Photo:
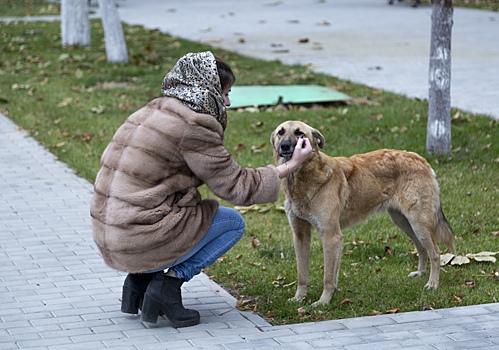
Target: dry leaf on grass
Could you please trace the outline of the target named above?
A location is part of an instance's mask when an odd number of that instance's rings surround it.
[[[348,298],[346,298],[342,300],[339,304],[339,306],[346,304],[354,303],[354,301]]]
[[[455,256],[450,263],[452,265],[461,265],[470,263],[470,260],[465,256]]]
[[[440,256],[440,266],[444,266],[448,264],[455,256],[455,255],[451,253],[447,253]]]
[[[71,103],[73,99],[71,97],[67,97],[69,98],[66,98],[61,102],[56,105],[59,107],[65,107],[69,105]]]
[[[388,310],[384,313],[389,314],[393,314],[403,312],[402,310],[396,307],[390,310]]]
[[[236,305],[237,309],[242,311],[255,309],[253,308],[255,307],[255,303],[254,299],[250,296],[243,296],[236,301]]]
[[[466,257],[467,257],[474,260],[482,262],[493,262],[495,263],[497,259],[493,256],[495,255],[499,253],[499,252],[479,252],[481,253],[473,254],[467,254]]]
[[[450,264],[451,265],[458,265],[469,264],[473,260],[480,262],[492,262],[494,263],[498,260],[493,256],[499,253],[499,252],[480,252],[478,253],[470,253],[465,255],[467,256],[461,255],[455,255],[450,253],[444,254],[440,256],[440,265],[443,266]]]
[[[261,244],[258,238],[257,237],[253,237],[252,240],[252,244],[253,248],[258,248]]]

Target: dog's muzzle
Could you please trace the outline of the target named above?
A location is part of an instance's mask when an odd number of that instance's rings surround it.
[[[290,159],[291,158],[295,148],[296,144],[289,140],[285,140],[279,145],[278,149],[278,153],[280,157]]]

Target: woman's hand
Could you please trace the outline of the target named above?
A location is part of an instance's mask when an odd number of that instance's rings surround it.
[[[290,162],[292,161],[296,162],[296,167],[309,158],[312,152],[312,149],[311,144],[308,138],[304,137],[300,137],[296,145],[291,159]],[[289,166],[289,161],[288,164]]]
[[[313,150],[309,139],[305,137],[299,139],[297,143],[293,152],[292,158],[288,161],[278,166],[277,168],[279,172],[280,178],[282,178],[288,175],[292,172],[301,164],[311,156]]]

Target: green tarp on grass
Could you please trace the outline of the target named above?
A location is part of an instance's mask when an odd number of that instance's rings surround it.
[[[348,95],[323,86],[313,85],[292,85],[288,86],[233,86],[230,93],[231,109],[238,108],[256,106],[268,106],[277,104],[280,98],[282,98],[281,102],[285,104],[289,103],[294,104],[319,103],[345,101],[351,99]]]

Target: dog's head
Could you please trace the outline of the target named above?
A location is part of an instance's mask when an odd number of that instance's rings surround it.
[[[322,149],[324,146],[325,140],[323,135],[319,131],[300,121],[286,121],[281,124],[272,132],[270,140],[273,147],[274,158],[278,163],[279,158],[283,158],[285,162],[291,158],[298,140],[302,135],[310,140],[313,151],[316,152],[318,148]]]

